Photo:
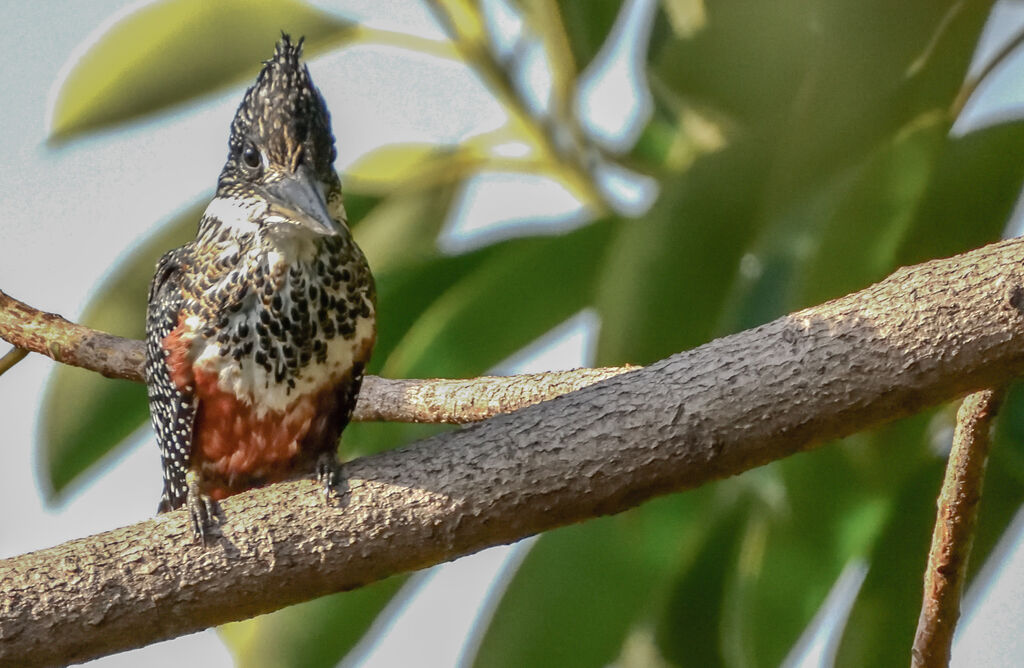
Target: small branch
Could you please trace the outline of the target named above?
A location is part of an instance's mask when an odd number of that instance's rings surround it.
[[[2,357],[0,357],[0,374],[1,376],[26,357],[29,351],[23,348],[15,346]]]
[[[20,348],[45,355],[63,363],[96,371],[107,377],[143,381],[144,347],[141,342],[133,341],[94,330],[70,322],[59,315],[42,312],[19,301],[0,291],[0,337]]]
[[[469,379],[420,379],[399,380],[368,376],[363,385],[353,419],[363,421],[411,422],[461,424],[480,421],[557,397],[640,367],[589,368],[509,376],[486,376]]]
[[[966,397],[958,411],[956,429],[939,500],[936,520],[924,583],[924,596],[912,652],[912,668],[943,668],[949,664],[953,636],[959,616],[966,568],[972,545],[990,443],[990,430],[1004,395],[1004,390],[985,390]]]
[[[770,322],[549,401],[345,465],[343,503],[329,508],[312,480],[288,482],[233,496],[222,503],[223,522],[206,549],[192,542],[187,513],[179,510],[141,523],[0,562],[0,665],[50,665],[81,661],[269,611],[324,594],[355,588],[396,573],[414,570],[563,525],[626,510],[652,497],[705,484],[987,387],[1002,386],[1024,370],[1024,239],[1011,239],[955,257],[903,269],[863,291]]]
[[[970,99],[984,81],[1004,62],[1024,43],[1024,30],[1020,30],[1008,41],[1001,48],[979,72],[965,81],[950,108],[950,114],[952,118],[958,117]]]
[[[543,153],[572,177],[572,184],[576,190],[586,195],[587,204],[595,208],[605,210],[610,208],[607,198],[595,185],[596,181],[593,177],[595,156],[603,153],[599,146],[588,144],[570,108],[571,92],[556,88],[552,114],[535,113],[525,99],[512,71],[518,65],[514,56],[511,62],[499,62],[485,29],[480,36],[474,34],[466,35],[458,13],[463,10],[462,3],[432,0],[425,4],[463,58],[509,112],[535,130],[534,136],[525,138],[534,142]],[[524,44],[521,37],[518,45]]]
[[[482,420],[541,402],[636,368],[626,367],[583,369],[502,377],[482,377],[471,379],[426,379],[394,380],[369,375],[365,380],[353,417],[356,421],[381,421],[460,424]],[[143,382],[144,342],[112,335],[70,322],[61,316],[40,311],[0,291],[0,337],[25,350],[46,355],[59,362],[88,369],[109,377]]]

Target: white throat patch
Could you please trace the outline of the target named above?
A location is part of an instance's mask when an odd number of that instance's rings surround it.
[[[211,201],[206,210],[204,216],[217,219],[224,227],[232,229],[239,235],[258,232],[258,226],[256,222],[266,211],[267,204],[257,199],[242,199],[230,196],[218,196]]]

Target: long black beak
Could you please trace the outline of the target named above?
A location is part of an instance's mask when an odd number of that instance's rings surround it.
[[[312,173],[305,165],[301,165],[294,173],[272,183],[266,187],[270,202],[268,213],[280,216],[284,221],[297,223],[316,233],[327,236],[340,234],[339,224],[332,219],[321,191]]]

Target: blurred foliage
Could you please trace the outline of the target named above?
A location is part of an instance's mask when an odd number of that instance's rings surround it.
[[[221,628],[222,637],[234,650],[237,664],[242,666],[276,668],[332,668],[367,632],[374,621],[408,580],[406,576],[394,576],[353,591],[326,596],[289,607],[249,620],[227,624]]]
[[[469,376],[482,373],[585,307],[601,314],[597,364],[645,363],[867,285],[904,264],[956,253],[999,238],[1024,177],[1024,122],[1012,120],[963,135],[951,135],[957,97],[992,3],[945,0],[781,0],[777,2],[662,0],[642,57],[655,108],[633,150],[614,156],[587,137],[572,97],[581,77],[608,49],[623,3],[522,0],[513,6],[524,22],[517,49],[498,54],[485,13],[469,0],[436,0],[429,5],[453,40],[450,45],[370,31],[301,4],[237,0],[211,4],[166,0],[129,15],[94,41],[61,85],[52,115],[52,136],[66,141],[94,128],[122,123],[251,76],[280,28],[307,35],[312,50],[381,40],[410,49],[462,59],[506,107],[509,123],[498,132],[466,138],[459,146],[392,145],[359,159],[345,179],[350,221],[376,272],[380,296],[380,336],[371,371],[393,376]],[[839,643],[838,665],[905,665],[919,604],[920,588],[950,412],[941,408],[717,484],[541,536],[515,573],[490,620],[481,620],[473,643],[477,665],[627,666],[641,643],[645,658],[679,666],[775,666],[789,654],[846,564],[863,558],[870,568]],[[467,179],[488,170],[541,173],[579,195],[593,219],[575,230],[494,242],[463,253],[442,253],[434,243]],[[52,489],[59,493],[146,421],[142,388],[59,367],[44,399],[42,447]],[[358,591],[329,597],[227,627],[223,633],[242,665],[333,665],[353,647],[399,589],[400,577]],[[200,208],[192,207],[130,253],[99,288],[83,319],[93,326],[139,337],[147,282],[157,255],[191,236]],[[1024,391],[1012,392],[1000,420],[972,569],[975,573],[1024,499]],[[661,195],[645,215],[630,220],[600,186],[595,164],[612,163],[656,179]],[[439,429],[429,425],[356,425],[348,428],[343,451],[351,456],[393,447]],[[533,43],[545,49],[553,83],[544,112],[523,92],[519,55]],[[512,140],[527,148],[518,159],[494,149]]]
[[[41,463],[48,475],[43,480],[49,483],[51,494],[59,493],[149,419],[146,390],[143,385],[123,380],[112,380],[76,367],[58,364],[54,369],[44,392],[40,424]],[[188,207],[154,235],[125,255],[97,289],[97,294],[83,311],[80,321],[94,328],[138,339],[144,338],[145,312],[149,281],[142,277],[153,275],[158,258],[168,249],[179,246],[194,238],[198,220],[205,208],[203,203]]]
[[[49,116],[50,140],[57,141],[154,112],[231,83],[241,82],[254,76],[263,60],[267,59],[266,44],[277,38],[281,31],[307,36],[308,51],[343,40],[351,32],[349,23],[310,7],[299,0],[262,1],[258,0],[220,0],[216,2],[198,2],[194,0],[166,0],[138,8],[114,23],[95,43],[91,43],[62,81]]]

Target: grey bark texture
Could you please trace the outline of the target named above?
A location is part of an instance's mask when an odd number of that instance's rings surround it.
[[[276,609],[308,598],[360,586],[398,572],[414,570],[559,526],[628,509],[654,496],[698,486],[982,388],[1001,385],[1024,371],[1024,241],[1012,239],[955,257],[910,267],[863,291],[776,320],[540,404],[344,466],[347,488],[339,507],[326,507],[313,481],[286,483],[233,497],[222,503],[223,522],[213,544],[205,548],[192,542],[186,516],[181,512],[0,562],[0,664],[47,665],[88,659]]]
[[[948,667],[964,589],[968,562],[973,544],[993,426],[1005,393],[1005,389],[978,391],[965,398],[957,412],[957,422],[941,491],[924,580],[922,605],[911,653],[911,668]]]

